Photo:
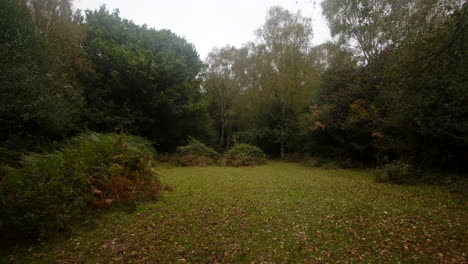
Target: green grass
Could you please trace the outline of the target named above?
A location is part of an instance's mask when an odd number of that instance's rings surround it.
[[[27,250],[17,249],[0,259],[0,263],[16,262],[21,263],[393,263],[467,263],[467,204],[465,199],[447,192],[440,186],[406,186],[374,183],[371,172],[359,170],[344,170],[334,171],[310,168],[292,163],[270,162],[266,166],[238,168],[215,167],[195,168],[167,168],[158,170],[165,175],[161,180],[175,187],[174,192],[164,194],[164,198],[160,202],[141,204],[134,213],[113,212],[100,217],[92,229],[82,229],[68,239],[56,239]]]

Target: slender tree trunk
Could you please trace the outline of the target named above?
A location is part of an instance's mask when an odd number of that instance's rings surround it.
[[[280,147],[281,155],[281,159],[284,159],[284,154],[285,156],[284,150],[285,152],[284,145],[284,140],[285,139],[281,138]]]
[[[224,149],[224,141],[225,127],[225,123],[223,118],[221,121],[221,129],[219,139],[219,146],[222,148],[220,149]]]
[[[285,118],[285,106],[283,101],[282,110],[281,116],[282,114],[281,120],[282,118],[281,122],[284,123],[281,125],[280,134],[280,151],[281,159],[284,159],[285,151],[285,145],[284,147],[285,141],[285,124],[284,126]]]
[[[226,129],[226,146],[224,150],[226,150],[231,147],[231,142],[232,126],[231,122],[229,122]]]

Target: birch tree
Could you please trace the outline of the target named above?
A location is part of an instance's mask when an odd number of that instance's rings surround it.
[[[292,118],[297,117],[298,113],[302,110],[309,104],[315,89],[318,85],[318,74],[311,63],[309,63],[308,56],[311,46],[311,42],[313,35],[311,19],[302,16],[300,12],[294,13],[279,7],[273,7],[268,12],[265,24],[256,32],[259,40],[259,45],[263,45],[265,48],[264,56],[268,56],[269,66],[265,69],[270,72],[263,74],[269,76],[268,84],[263,91],[270,100],[273,106],[276,105],[279,109],[279,118],[278,127],[273,128],[277,133],[276,137],[279,144],[281,157],[284,158],[286,141],[294,132],[289,125]]]

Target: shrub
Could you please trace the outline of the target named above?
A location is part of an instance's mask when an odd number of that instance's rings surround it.
[[[378,182],[384,183],[384,182],[401,184],[405,183],[409,183],[415,181],[417,177],[415,171],[408,163],[400,161],[395,161],[388,164],[382,169],[377,171],[375,180]]]
[[[161,189],[157,176],[152,170],[153,157],[155,153],[150,142],[138,137],[130,136],[89,133],[70,139],[58,150],[52,153],[44,155],[35,154],[27,156],[23,159],[21,168],[10,168],[6,170],[6,175],[0,185],[0,209],[2,213],[0,217],[0,235],[1,239],[10,238],[21,238],[42,236],[52,231],[59,231],[67,227],[70,222],[83,214],[85,210],[99,208],[109,208],[120,202],[125,203],[153,199],[157,197]]]
[[[356,162],[351,159],[329,159],[317,157],[308,157],[304,159],[303,159],[302,163],[307,166],[314,167],[320,167],[326,169],[330,169],[334,170],[339,169],[346,169],[359,167],[359,166]]]
[[[304,160],[305,154],[296,152],[292,153],[287,153],[284,155],[284,159],[285,161],[294,162],[300,162]]]
[[[177,153],[159,153],[158,151],[157,157],[158,158],[156,158],[159,165],[160,166],[169,167],[173,167],[174,165],[178,165],[179,157]]]
[[[263,151],[258,147],[247,144],[238,144],[233,147],[227,152],[226,159],[226,164],[230,166],[249,166],[265,164],[266,162],[266,157]]]
[[[466,175],[449,173],[432,169],[416,167],[406,162],[400,161],[393,161],[381,169],[377,170],[375,174],[375,181],[382,183],[409,184],[423,184],[440,185],[448,187],[449,190],[453,192],[464,193],[467,191],[462,189],[467,185]]]
[[[208,147],[199,141],[189,136],[188,140],[188,144],[184,146],[177,147],[177,154],[178,158],[177,163],[180,166],[201,166],[214,165],[218,163],[218,161],[222,156],[214,150]]]

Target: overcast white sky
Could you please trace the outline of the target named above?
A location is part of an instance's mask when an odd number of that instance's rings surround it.
[[[313,44],[320,44],[331,38],[325,20],[321,14],[320,0],[74,0],[74,7],[81,9],[96,9],[104,3],[111,10],[119,8],[121,17],[132,20],[137,24],[146,24],[157,29],[168,29],[195,45],[201,59],[205,59],[209,51],[214,47],[222,47],[229,44],[238,47],[247,42],[255,39],[254,31],[264,23],[267,11],[271,6],[277,5],[292,11],[301,10],[303,16],[311,17],[314,28]]]

